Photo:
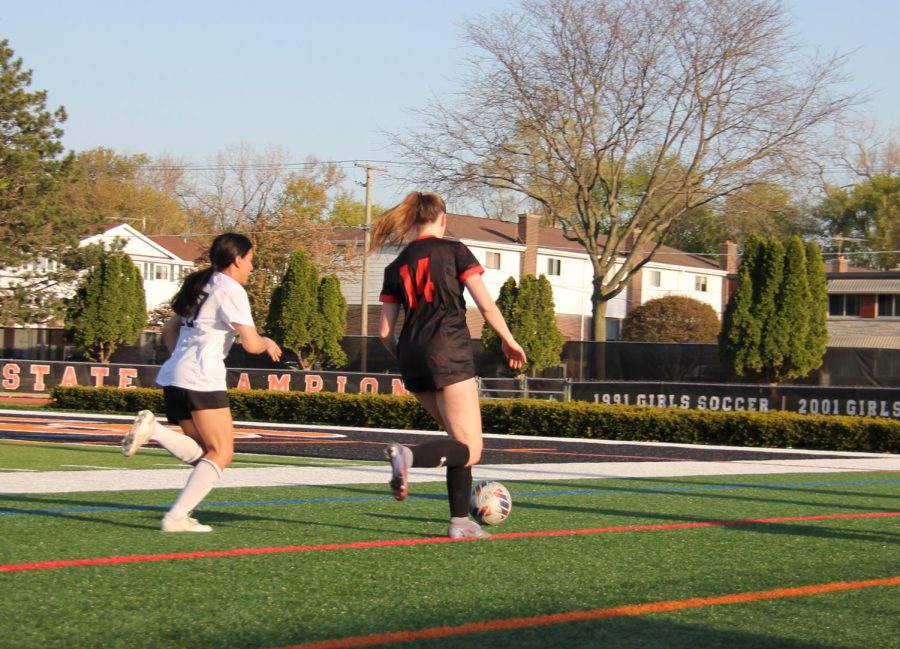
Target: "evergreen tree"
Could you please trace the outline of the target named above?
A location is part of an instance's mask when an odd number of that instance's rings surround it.
[[[346,332],[347,324],[347,303],[341,291],[340,282],[336,275],[331,274],[322,278],[319,285],[318,293],[319,311],[322,317],[322,327],[315,341],[317,360],[326,367],[335,368],[345,365],[347,361],[347,357],[340,343]]]
[[[502,287],[497,300],[497,304],[515,338],[523,346],[529,361],[520,371],[525,373],[559,365],[564,338],[557,326],[555,308],[552,293],[552,286],[545,276],[536,279],[533,275],[525,275],[518,286],[513,278],[509,278]],[[486,348],[505,361],[501,348],[501,341],[486,323],[482,332],[482,340]]]
[[[775,308],[769,322],[769,329],[777,340],[779,357],[772,358],[769,366],[770,374],[773,381],[778,382],[782,377],[789,378],[804,376],[808,365],[806,352],[809,329],[810,303],[806,255],[803,243],[798,236],[792,236],[785,252],[782,281],[775,299]]]
[[[778,323],[776,308],[776,297],[783,281],[784,261],[784,247],[779,240],[771,239],[761,241],[757,255],[757,262],[754,267],[755,275],[753,284],[755,290],[754,317],[760,322],[761,334],[759,352],[759,365],[753,368],[757,372],[771,373],[771,369],[782,364],[787,345],[788,332]]]
[[[742,260],[738,270],[737,285],[727,304],[719,337],[719,350],[721,359],[730,366],[738,376],[742,376],[748,371],[752,371],[761,366],[759,355],[759,346],[761,335],[761,324],[755,314],[755,293],[754,280],[759,249],[761,242],[757,237],[751,237],[745,245]]]
[[[147,324],[146,301],[141,273],[128,256],[121,252],[112,252],[102,258],[98,265],[88,272],[79,286],[66,314],[66,327],[75,344],[84,348],[86,358],[107,363],[115,350],[121,345],[134,343]]]
[[[806,242],[807,281],[809,290],[808,323],[808,333],[806,341],[806,353],[804,366],[805,374],[820,368],[823,363],[828,341],[827,318],[828,299],[827,284],[823,258],[820,248],[815,242]]]
[[[763,241],[754,236],[748,242],[739,271],[738,285],[727,305],[719,338],[720,356],[739,376],[749,372],[763,374],[771,381],[805,376],[822,365],[827,342],[826,314],[827,289],[821,253],[814,243],[804,245],[798,236],[792,238],[786,251],[777,240]]]
[[[273,291],[266,323],[266,331],[284,348],[296,353],[303,369],[310,369],[316,358],[310,358],[310,351],[314,346],[316,335],[323,329],[322,316],[319,311],[319,273],[304,250],[298,250],[291,255],[287,269],[280,282]]]
[[[509,277],[502,285],[495,303],[509,326],[517,319],[515,312],[518,295],[518,287],[514,277]],[[504,358],[501,348],[501,341],[492,328],[485,322],[482,329],[482,343],[485,350],[500,358]]]
[[[62,264],[65,251],[77,246],[79,236],[87,232],[83,218],[64,209],[61,202],[62,192],[72,175],[72,155],[63,155],[61,123],[67,118],[62,106],[52,111],[46,108],[47,91],[31,91],[32,71],[23,68],[22,58],[15,58],[7,40],[0,40],[0,266],[16,268],[26,266],[39,257]],[[74,279],[74,273],[70,272],[65,277],[26,273],[18,278],[18,283],[0,287],[0,319],[5,323],[44,322],[63,310],[54,288],[57,283]]]
[[[522,278],[519,290],[519,302],[518,309],[520,318],[518,333],[514,335],[526,351],[528,362],[526,371],[536,371],[559,365],[562,348],[565,340],[556,323],[556,311],[553,296],[552,286],[545,275],[536,278],[530,274]]]

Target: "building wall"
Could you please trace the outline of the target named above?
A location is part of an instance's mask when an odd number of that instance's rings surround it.
[[[592,318],[591,294],[593,283],[593,269],[585,254],[539,247],[533,263],[537,275],[545,275],[552,286],[558,326],[568,340],[590,339]],[[691,269],[650,262],[638,276],[638,290],[624,290],[608,302],[606,316],[612,327],[611,332],[618,331],[620,323],[631,309],[652,299],[668,295],[684,295],[708,304],[721,316],[724,271]],[[483,279],[491,296],[496,299],[503,284],[511,277],[519,281],[525,245],[466,240],[465,243],[485,270]],[[398,248],[388,249],[369,255],[368,312],[368,335],[376,335],[380,310],[379,296],[385,267],[395,258]],[[360,295],[362,271],[361,264],[353,268],[349,278],[341,281],[342,290],[348,303],[348,335],[360,335]],[[466,293],[469,329],[474,338],[480,337],[483,322],[470,295]],[[698,274],[706,277],[706,291],[696,291],[695,278]],[[650,271],[659,271],[661,280],[659,288],[649,284]],[[489,268],[488,254],[499,255],[499,268]],[[558,267],[559,275],[547,274]]]

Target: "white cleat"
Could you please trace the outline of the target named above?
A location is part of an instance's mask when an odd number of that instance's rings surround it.
[[[133,456],[138,449],[149,441],[155,427],[156,419],[152,412],[148,410],[141,410],[137,415],[130,429],[123,439],[122,444],[122,454],[126,457]]]
[[[194,518],[188,516],[181,518],[174,518],[167,514],[161,520],[161,530],[164,532],[176,532],[205,533],[212,532],[213,527],[202,524]]]
[[[478,524],[472,521],[468,521],[461,525],[450,524],[448,531],[448,537],[452,539],[487,539],[492,538],[490,534],[482,529]]]

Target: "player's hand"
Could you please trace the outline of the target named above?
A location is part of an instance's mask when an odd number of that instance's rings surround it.
[[[269,338],[265,338],[266,342],[266,352],[273,361],[279,361],[282,355],[282,351],[278,344],[273,340]]]
[[[502,350],[507,359],[510,368],[516,370],[520,369],[527,362],[527,358],[524,349],[515,341],[510,342],[502,341]]]

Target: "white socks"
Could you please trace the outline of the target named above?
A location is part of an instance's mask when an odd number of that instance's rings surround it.
[[[177,519],[186,517],[205,498],[222,475],[222,471],[213,461],[204,458],[199,461],[191,473],[185,486],[169,511],[167,515]]]
[[[176,458],[186,463],[191,464],[198,461],[203,455],[203,451],[197,442],[192,438],[185,434],[176,432],[164,426],[156,421],[153,433],[151,434],[150,439],[158,443]]]

